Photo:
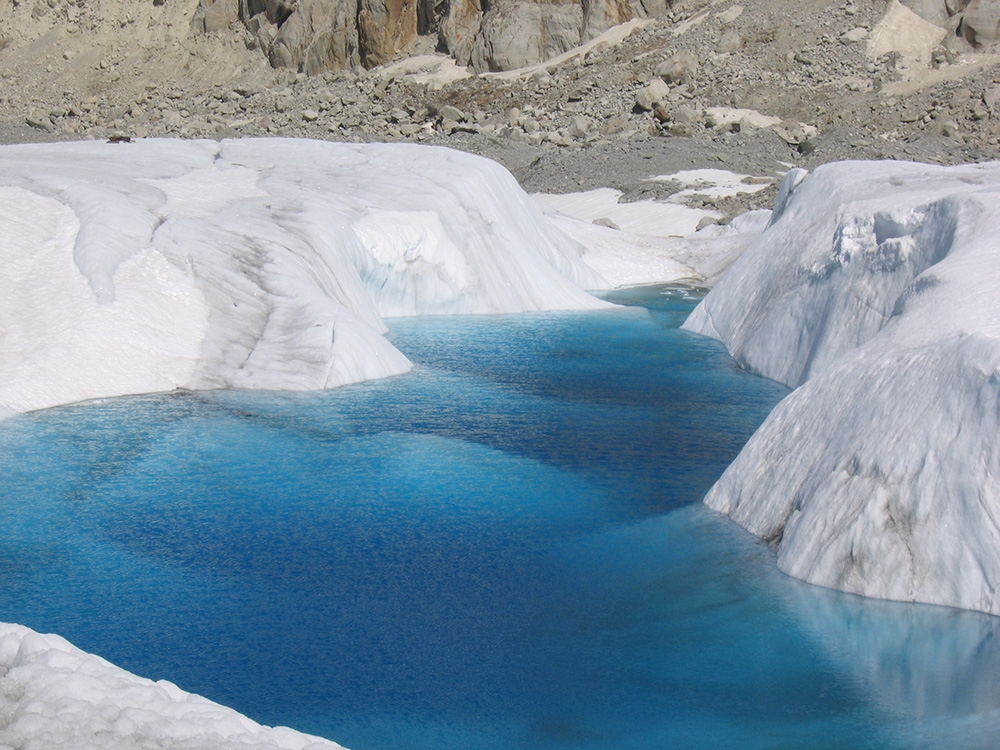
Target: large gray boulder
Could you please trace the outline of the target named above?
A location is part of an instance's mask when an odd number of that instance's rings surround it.
[[[472,51],[482,26],[483,18],[483,7],[480,0],[450,0],[448,8],[448,13],[440,23],[439,30],[439,42],[454,58],[459,65],[465,66],[469,65],[472,55]]]
[[[510,70],[538,63],[557,55],[580,44],[583,17],[581,4],[570,0],[498,0],[484,16],[481,30],[474,42],[470,63],[477,72]]]
[[[270,62],[275,67],[297,69],[312,75],[328,70],[339,70],[360,65],[361,60],[356,20],[358,16],[358,0],[299,0],[293,11],[281,25],[269,53]]]
[[[962,30],[967,41],[975,47],[987,47],[996,44],[1000,39],[1000,0],[971,0],[964,11],[962,22]]]

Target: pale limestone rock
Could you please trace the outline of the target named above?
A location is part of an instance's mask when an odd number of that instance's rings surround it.
[[[962,30],[967,41],[975,47],[985,47],[995,45],[1000,39],[1000,0],[971,0],[963,13]]]
[[[499,0],[484,16],[481,30],[474,43],[470,63],[477,72],[511,70],[539,63],[581,44],[582,8],[571,0],[547,0],[526,2],[522,0]]]
[[[691,52],[679,52],[667,59],[656,68],[654,73],[669,84],[678,84],[692,80],[697,71],[699,63],[697,55]]]
[[[867,53],[873,59],[892,52],[898,53],[904,69],[927,66],[930,62],[932,52],[940,45],[947,33],[944,29],[926,21],[896,0],[892,0],[887,13],[868,37]]]
[[[654,109],[656,105],[665,101],[669,93],[669,86],[660,78],[655,78],[647,85],[637,91],[635,101],[636,106],[645,111],[650,111]]]

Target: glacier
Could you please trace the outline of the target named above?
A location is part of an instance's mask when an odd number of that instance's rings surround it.
[[[769,224],[695,310],[683,327],[722,340],[741,366],[797,388],[777,406],[705,498],[705,502],[772,544],[782,571],[812,583],[870,597],[943,605],[1000,615],[1000,319],[1000,163],[949,167],[897,162],[847,163],[788,172]]]
[[[3,146],[0,159],[0,417],[86,399],[182,388],[316,389],[404,373],[412,365],[384,336],[393,317],[428,314],[476,314],[604,307],[587,289],[685,279],[715,285],[684,327],[721,340],[743,367],[796,388],[776,409],[706,497],[706,502],[773,545],[781,570],[810,582],[872,597],[939,604],[1000,614],[1000,486],[1000,310],[995,233],[1000,226],[1000,164],[939,167],[904,163],[841,163],[788,172],[772,212],[754,212],[723,226],[671,238],[623,231],[575,219],[523,193],[506,170],[480,157],[429,147],[265,139],[244,141],[155,141]],[[77,650],[59,638],[0,623],[0,710],[7,719],[4,738],[45,738],[49,746],[84,747],[84,737],[127,738],[130,746],[319,748],[337,746],[284,729],[272,730],[165,683],[151,683]]]

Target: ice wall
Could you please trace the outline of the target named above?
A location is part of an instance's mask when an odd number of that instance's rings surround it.
[[[0,416],[89,398],[183,388],[325,388],[405,372],[410,362],[385,340],[385,317],[420,314],[509,312],[600,307],[604,304],[582,290],[607,287],[606,282],[580,261],[581,246],[553,226],[504,169],[489,160],[445,149],[402,145],[349,145],[286,139],[234,141],[143,140],[133,143],[76,143],[4,146],[0,155]]]
[[[746,368],[797,387],[773,412],[705,499],[708,504],[772,543],[781,569],[810,582],[868,596],[940,604],[1000,614],[1000,242],[1000,164],[942,167],[890,162],[830,164],[802,180],[802,173],[791,174],[773,222],[690,316],[684,327],[720,339]]]

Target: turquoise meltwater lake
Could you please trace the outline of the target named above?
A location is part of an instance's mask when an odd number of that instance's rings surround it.
[[[59,635],[137,674],[178,684],[271,725],[287,725],[362,750],[993,747],[1000,743],[1000,618],[946,609],[870,601],[802,584],[778,572],[771,549],[699,502],[787,388],[740,370],[716,342],[677,329],[699,298],[692,289],[662,287],[621,291],[610,297],[625,307],[601,312],[390,320],[391,339],[417,366],[407,375],[321,393],[203,392],[120,398],[23,415],[0,423],[0,619]]]

